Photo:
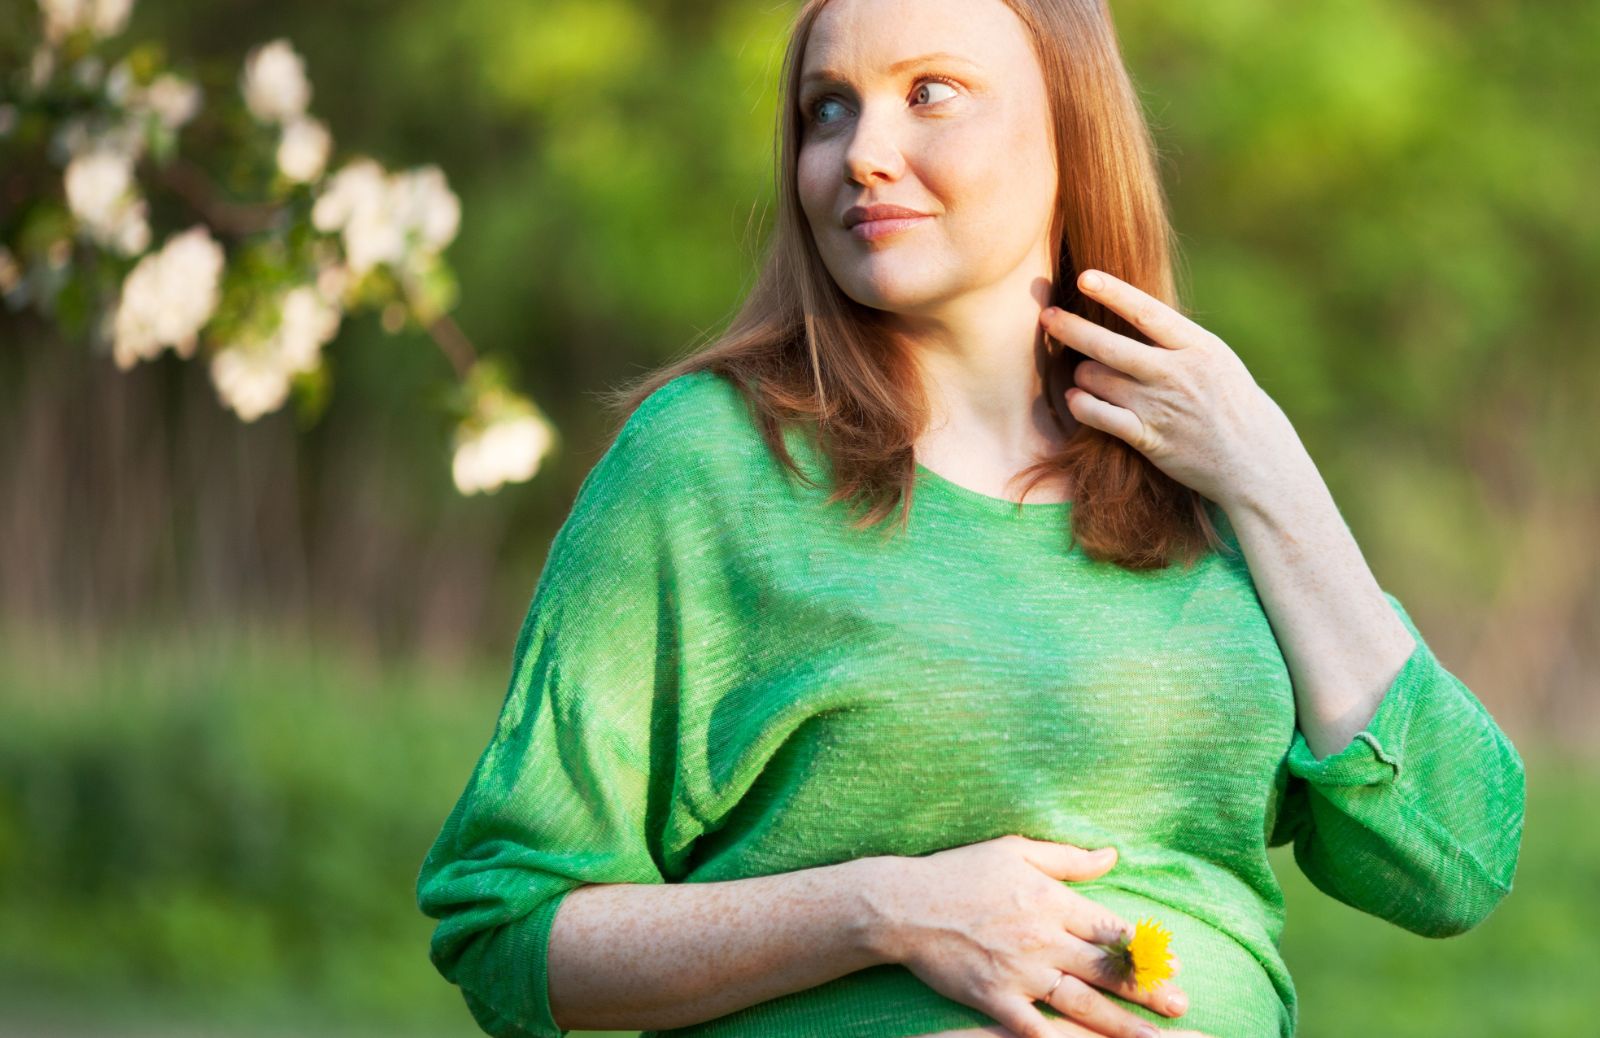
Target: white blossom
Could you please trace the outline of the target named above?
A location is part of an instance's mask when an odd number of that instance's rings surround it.
[[[199,111],[202,96],[199,86],[171,72],[164,72],[147,85],[137,84],[127,59],[112,67],[106,78],[105,92],[108,99],[135,114],[152,113],[167,130],[176,130],[191,120]]]
[[[112,320],[114,361],[124,371],[140,360],[154,358],[163,347],[171,347],[180,357],[192,357],[198,332],[215,310],[224,258],[222,247],[211,237],[205,226],[199,224],[169,238],[161,250],[142,257],[124,281]]]
[[[303,114],[310,100],[311,88],[305,74],[303,60],[286,38],[279,38],[252,50],[246,58],[241,77],[241,88],[248,108],[259,121],[270,123],[283,123]]]
[[[395,220],[392,208],[384,206],[360,208],[344,227],[343,234],[348,261],[353,271],[361,274],[380,263],[398,264],[405,256],[405,240],[404,227]]]
[[[354,159],[331,177],[313,207],[312,223],[324,233],[341,232],[350,270],[358,276],[379,263],[401,264],[415,251],[433,253],[453,239],[459,226],[461,204],[449,187],[441,170],[433,165],[390,175],[375,161],[366,157]]]
[[[287,398],[291,374],[269,346],[231,346],[221,350],[212,357],[209,368],[212,382],[222,400],[245,422],[252,422],[262,415],[279,409]]]
[[[197,84],[171,73],[162,73],[143,92],[140,105],[155,113],[163,125],[170,130],[175,130],[190,121],[200,111],[201,91]]]
[[[535,414],[520,414],[500,419],[470,431],[459,432],[452,463],[452,478],[461,493],[493,492],[506,482],[524,482],[534,475],[553,441],[552,432],[547,422]]]
[[[53,45],[80,29],[86,29],[95,36],[103,38],[119,34],[126,25],[134,0],[40,0],[39,5],[44,18],[45,39]]]
[[[143,252],[149,246],[150,232],[146,217],[147,204],[137,191],[133,176],[133,157],[116,147],[96,146],[85,149],[68,163],[64,177],[65,192],[69,208],[85,230],[101,244],[127,255]]]
[[[340,310],[322,296],[314,285],[300,285],[288,291],[283,299],[281,323],[275,335],[275,347],[284,364],[292,372],[312,371],[319,363],[321,347],[333,338],[337,331],[341,318]]]
[[[332,177],[313,207],[312,220],[317,229],[325,232],[342,231],[347,261],[353,273],[359,276],[378,263],[395,263],[403,257],[405,245],[404,228],[396,221],[390,179],[376,160],[359,158],[350,162]]]
[[[350,161],[326,182],[313,206],[311,217],[313,225],[320,231],[329,233],[341,230],[359,207],[381,206],[386,188],[386,175],[382,167],[373,159],[361,157]]]
[[[459,226],[460,206],[458,198],[449,188],[442,170],[436,165],[431,164],[397,176],[394,187],[401,222],[416,231],[423,245],[430,251],[438,251],[454,239]]]
[[[312,116],[298,116],[289,121],[284,127],[276,155],[277,164],[285,176],[296,182],[310,182],[322,174],[331,148],[331,136],[325,124]]]
[[[139,213],[121,221],[115,228],[108,244],[116,251],[125,256],[134,256],[144,253],[149,246],[151,238],[151,229],[144,215],[144,204],[141,199]]]
[[[336,333],[341,317],[340,310],[313,285],[304,283],[291,289],[280,298],[281,315],[277,329],[263,340],[231,344],[214,355],[210,368],[212,380],[223,402],[247,422],[279,408],[285,402],[293,375],[314,370],[320,362],[320,350]]]

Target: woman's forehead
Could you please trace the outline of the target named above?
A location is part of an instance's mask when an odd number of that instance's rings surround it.
[[[933,57],[954,63],[964,62],[979,69],[999,69],[1017,57],[1017,45],[1028,46],[1027,34],[1019,18],[1003,0],[925,0],[919,3],[902,0],[829,0],[810,29],[805,48],[803,67],[806,73],[898,74],[922,59]]]

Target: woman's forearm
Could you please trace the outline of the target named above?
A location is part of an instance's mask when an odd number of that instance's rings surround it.
[[[1318,760],[1342,750],[1370,723],[1389,688],[1418,644],[1387,600],[1317,468],[1303,449],[1295,450],[1295,468],[1283,470],[1270,484],[1226,507],[1259,596],[1290,673],[1296,704],[1296,723]]]
[[[862,968],[890,961],[878,942],[882,932],[872,891],[892,859],[885,855],[762,877],[705,883],[594,884],[567,893],[552,923],[547,962],[550,1007],[558,1025],[568,1029],[663,1029],[703,1022],[767,1000],[813,987]]]

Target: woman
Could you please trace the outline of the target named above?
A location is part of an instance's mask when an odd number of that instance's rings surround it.
[[[778,229],[757,286],[721,340],[633,388],[618,436],[589,474],[550,551],[517,643],[510,687],[491,740],[420,871],[419,906],[438,921],[430,954],[488,1034],[551,1037],[570,1027],[749,1038],[939,1035],[1292,1035],[1298,1010],[1279,948],[1284,906],[1266,849],[1292,840],[1298,865],[1327,894],[1420,934],[1445,936],[1476,926],[1511,889],[1523,820],[1523,762],[1481,704],[1435,657],[1398,601],[1378,586],[1292,427],[1225,344],[1174,308],[1167,219],[1150,141],[1102,4],[1080,0],[818,0],[799,11],[784,70]],[[1118,966],[1117,941],[1148,917],[1170,932],[1178,977],[1143,987]],[[1006,477],[1034,474],[1021,496]]]

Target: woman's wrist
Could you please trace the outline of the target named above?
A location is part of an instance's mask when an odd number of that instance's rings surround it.
[[[895,855],[878,855],[843,863],[849,868],[841,874],[841,883],[849,894],[853,924],[851,931],[855,946],[875,965],[903,962],[903,917],[899,907],[907,870],[914,859]]]

